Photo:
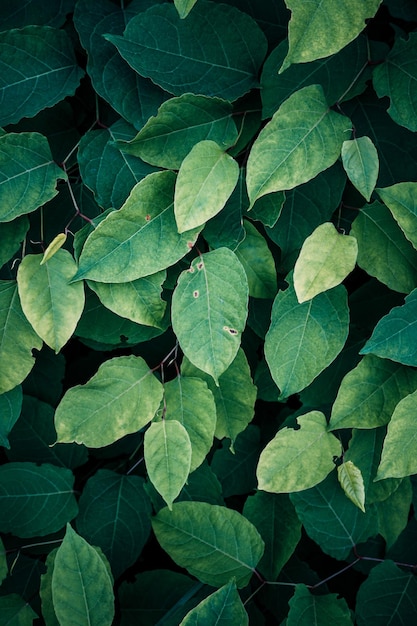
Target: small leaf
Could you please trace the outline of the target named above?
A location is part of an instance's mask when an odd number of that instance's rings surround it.
[[[366,199],[369,202],[377,181],[379,170],[379,163],[377,151],[370,137],[364,136],[357,139],[343,141],[341,153],[344,168],[351,182]]]
[[[337,594],[313,595],[304,584],[297,584],[294,595],[289,601],[290,608],[286,622],[287,626],[323,626],[331,624],[337,624],[337,626],[353,626],[350,611],[345,598],[339,598]]]
[[[337,467],[338,479],[346,495],[359,509],[365,513],[365,492],[362,474],[359,468],[355,466],[352,461],[346,461]]]
[[[210,140],[205,140],[196,144],[182,162],[179,171],[175,188],[174,209],[179,234],[202,225],[222,210],[235,187],[239,177],[239,167],[236,161],[222,150],[218,144]]]
[[[113,584],[104,555],[99,555],[96,549],[90,545],[71,528],[68,523],[64,539],[55,556],[52,578],[52,594],[54,607],[60,626],[70,626],[75,623],[80,624],[89,624],[89,626],[110,626],[113,622],[114,608]]]
[[[39,264],[41,265],[45,264],[51,257],[55,255],[58,250],[65,244],[67,237],[67,233],[59,233],[51,242],[47,247],[43,254],[43,257]]]
[[[417,202],[416,198],[417,188],[417,183],[413,182],[403,182],[384,188],[378,188],[376,191],[384,203],[390,210],[394,218],[398,223],[407,239],[412,243],[415,249],[417,249],[417,229],[416,225],[417,209]]]
[[[172,504],[182,489],[188,477],[190,470],[192,448],[189,436],[183,425],[178,420],[163,420],[152,424],[145,433],[144,442],[144,456],[149,479],[164,499],[172,511]]]
[[[195,4],[197,0],[174,0],[174,3],[179,15],[181,19],[184,19],[189,13]]]
[[[33,622],[38,616],[28,603],[21,597],[17,594],[13,593],[11,594],[0,596],[0,612],[3,623],[7,626],[32,626]]]
[[[318,294],[339,285],[354,268],[358,249],[356,239],[352,236],[340,234],[331,222],[318,226],[310,236],[305,240],[294,268],[294,287],[299,304],[311,299]]]
[[[218,590],[199,603],[195,608],[191,610],[181,622],[179,626],[198,626],[202,624],[215,623],[220,623],[225,626],[248,626],[249,622],[249,618],[243,604],[237,591],[235,582],[230,582]]]

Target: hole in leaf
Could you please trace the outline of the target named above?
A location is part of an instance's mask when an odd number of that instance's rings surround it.
[[[203,261],[199,261],[201,262],[197,263],[197,268],[200,272],[203,269],[204,265]]]
[[[122,334],[120,336],[120,340],[123,344],[124,343],[128,341],[128,337]]]
[[[235,336],[238,335],[238,331],[235,329],[231,328],[227,326],[225,326],[224,325],[223,330],[227,332],[231,335]]]
[[[196,290],[193,292],[193,297],[196,298],[200,297],[199,296],[199,292],[200,291]]]

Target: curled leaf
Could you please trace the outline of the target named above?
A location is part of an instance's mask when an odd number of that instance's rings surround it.
[[[44,252],[43,257],[39,264],[42,265],[45,263],[65,244],[67,237],[66,233],[59,233],[52,241],[48,246]]]

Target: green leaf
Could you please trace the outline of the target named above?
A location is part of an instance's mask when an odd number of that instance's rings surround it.
[[[139,324],[160,328],[164,328],[164,318],[166,310],[166,302],[161,298],[162,284],[166,278],[166,271],[162,271],[132,281],[120,283],[106,283],[96,282],[89,280],[88,285],[97,295],[104,306],[117,315],[128,319]]]
[[[360,469],[354,465],[353,461],[346,461],[337,467],[338,480],[347,497],[363,512],[365,513],[365,491],[363,478]]]
[[[145,125],[133,139],[127,143],[118,143],[121,151],[141,158],[148,163],[161,167],[171,169],[179,169],[183,160],[194,146],[200,141],[209,140],[216,142],[220,148],[225,150],[231,147],[237,140],[237,129],[232,117],[233,107],[228,101],[217,98],[187,93],[179,97],[173,97],[161,105],[156,116],[149,119]]]
[[[370,338],[360,352],[362,354],[367,354],[371,353],[383,358],[387,358],[405,365],[417,366],[417,347],[415,341],[415,332],[414,327],[416,323],[417,309],[417,289],[414,289],[405,299],[404,305],[395,307],[378,322]]]
[[[365,21],[374,16],[382,0],[344,0],[336,6],[331,0],[314,0],[307,4],[301,0],[285,0],[286,5],[292,12],[289,28],[289,51],[280,70],[281,73],[293,63],[304,63],[334,54],[356,38],[365,27]]]
[[[249,618],[237,591],[235,582],[233,581],[225,585],[202,601],[194,609],[193,608],[181,622],[180,626],[198,626],[202,624],[220,622],[226,626],[248,626],[249,622]]]
[[[165,421],[175,420],[184,426],[191,443],[191,456],[190,473],[202,464],[212,446],[216,424],[216,407],[213,395],[205,381],[198,378],[178,376],[164,385],[165,417]]]
[[[234,576],[238,588],[246,586],[251,578],[253,571],[263,554],[264,544],[255,527],[238,512],[224,507],[200,502],[181,502],[173,505],[171,512],[168,508],[162,509],[153,520],[152,525],[158,541],[162,547],[178,565],[187,569],[189,573],[207,584],[217,587],[224,585]]]
[[[327,429],[327,423],[324,414],[318,411],[312,411],[296,419],[297,429],[285,427],[280,430],[264,449],[260,457],[257,470],[258,489],[272,493],[293,492],[308,489],[323,481],[334,468],[334,457],[340,456],[341,450],[340,442]]]
[[[65,245],[67,238],[67,233],[59,233],[50,243],[45,250],[43,254],[42,260],[40,261],[40,265],[43,265],[53,256]]]
[[[139,430],[152,420],[162,399],[163,387],[141,357],[125,356],[111,359],[103,363],[96,374],[84,385],[76,385],[67,391],[58,406],[55,415],[55,424],[58,438],[56,442],[70,442],[83,443],[89,447],[99,448],[110,444],[128,434]]]
[[[3,223],[0,230],[0,268],[11,259],[14,254],[19,248],[24,239],[29,228],[29,223],[27,217],[22,216],[12,221]]]
[[[215,435],[218,439],[229,438],[233,444],[238,434],[242,432],[251,421],[253,417],[257,390],[252,381],[250,369],[244,352],[240,347],[234,360],[224,373],[219,378],[218,387],[210,375],[204,373],[196,367],[185,357],[182,362],[181,373],[187,377],[200,377],[206,382],[214,398],[217,417]]]
[[[239,176],[239,167],[237,163],[230,155],[226,154],[218,144],[210,140],[204,140],[196,144],[182,162],[179,170],[175,189],[174,204],[175,217],[179,233],[204,225],[206,221],[215,216],[223,208],[236,186]]]
[[[60,626],[69,626],[73,624],[88,624],[92,626],[109,626],[113,623],[114,611],[113,583],[105,561],[105,557],[101,555],[71,528],[68,523],[64,539],[56,554],[52,578],[52,594],[54,607]]]
[[[375,202],[370,205],[364,205],[352,224],[351,233],[358,241],[358,253],[357,264],[370,275],[375,277],[392,289],[404,293],[409,293],[417,283],[417,256],[416,251],[406,238],[387,208],[379,202]]]
[[[377,503],[379,526],[379,533],[385,540],[388,551],[395,543],[408,524],[413,493],[411,479],[407,477],[400,481],[397,487],[386,499],[381,502]]]
[[[24,315],[21,306],[16,281],[0,281],[0,359],[2,366],[0,373],[0,393],[4,393],[12,389],[24,380],[32,368],[35,361],[32,353],[33,349],[41,350],[42,341],[35,332]]]
[[[27,602],[17,594],[11,594],[0,597],[0,610],[3,623],[7,626],[32,626],[33,622],[38,616]]]
[[[151,78],[153,82],[176,96],[188,92],[210,96],[218,96],[231,101],[235,100],[257,85],[257,74],[266,52],[266,40],[262,32],[251,17],[235,8],[221,4],[199,0],[187,19],[181,20],[173,4],[156,5],[132,19],[127,26],[123,37],[107,35],[107,39],[117,46],[120,53],[139,75]],[[203,31],[208,45],[202,47],[200,38]]]
[[[0,414],[1,418],[0,423],[0,445],[10,450],[10,444],[8,440],[8,436],[14,425],[18,419],[21,411],[22,403],[22,389],[19,385],[9,391],[0,395]]]
[[[287,494],[272,494],[265,492],[259,491],[254,495],[250,495],[245,502],[243,513],[248,520],[253,523],[261,535],[265,543],[265,552],[257,568],[268,580],[276,580],[280,572],[293,553],[301,538],[301,525],[294,508]]]
[[[417,183],[411,182],[406,182],[402,183],[398,183],[389,187],[379,188],[376,191],[384,203],[390,210],[393,216],[398,223],[403,232],[406,237],[413,245],[417,250],[417,230],[416,226],[417,208],[416,194],[417,188]]]
[[[340,154],[343,142],[351,130],[351,123],[348,118],[330,110],[320,85],[310,85],[299,90],[286,100],[259,134],[250,151],[247,166],[247,184],[251,207],[258,198],[271,192],[292,189],[312,179],[319,173],[333,165]]]
[[[0,12],[0,17],[3,29],[20,28],[27,25],[40,24],[57,27],[62,26],[65,22],[67,14],[73,9],[74,0],[59,0],[58,2],[45,4],[42,0],[31,0],[30,4],[14,6],[7,4],[2,5]]]
[[[77,64],[71,39],[65,31],[45,26],[27,26],[21,29],[5,30],[0,34],[0,45],[2,84],[0,91],[1,105],[0,126],[16,123],[24,117],[32,117],[44,108],[52,106],[66,97],[74,94],[84,73]]]
[[[190,438],[186,429],[178,420],[163,420],[159,422],[153,422],[147,430],[144,439],[144,457],[149,478],[171,510],[173,502],[179,494],[187,479],[190,472],[191,458],[192,451]]]
[[[76,271],[77,267],[73,258],[69,252],[61,249],[42,266],[43,254],[25,256],[19,266],[17,281],[20,300],[24,314],[38,335],[57,353],[67,342],[73,334],[84,307],[85,300],[83,283],[69,283]]]
[[[211,252],[203,254],[194,260],[189,269],[181,273],[172,300],[172,325],[182,350],[189,360],[197,367],[212,376],[217,385],[219,378],[227,369],[234,359],[240,346],[241,336],[247,318],[248,287],[245,271],[234,253],[226,248],[220,248]]]
[[[79,513],[76,519],[77,530],[91,545],[100,546],[109,561],[114,577],[118,578],[123,572],[137,560],[149,536],[151,528],[151,505],[143,487],[144,483],[143,477],[121,475],[107,469],[100,469],[87,482],[82,492],[79,502]]]
[[[253,224],[245,219],[244,227],[246,235],[244,239],[237,248],[235,253],[245,270],[249,287],[249,294],[251,297],[267,299],[275,297],[277,290],[277,277],[274,259],[265,239]],[[271,196],[265,196],[266,199]]]
[[[318,295],[314,299],[302,304],[298,303],[294,288],[291,284],[286,290],[278,293],[274,301],[271,318],[271,324],[265,339],[265,356],[273,378],[281,392],[281,398],[285,398],[304,389],[333,361],[342,349],[348,335],[349,315],[346,299],[346,290],[342,285]]]
[[[310,236],[305,240],[294,268],[294,287],[299,304],[311,299],[318,294],[338,285],[352,272],[355,266],[358,249],[356,239],[352,236],[340,234],[331,222],[319,225]]]
[[[6,577],[8,573],[8,566],[6,556],[5,548],[2,540],[0,538],[0,585]]]
[[[184,19],[189,13],[195,4],[197,0],[174,0],[174,3],[179,15],[181,19]]]
[[[42,574],[40,580],[39,597],[40,595],[42,610],[42,616],[44,619],[46,626],[60,626],[56,616],[53,604],[52,591],[52,577],[55,558],[58,548],[54,548],[48,555],[45,562],[46,568],[46,573]]]
[[[358,626],[378,626],[382,623],[403,624],[412,624],[417,618],[417,584],[413,574],[403,571],[390,560],[386,560],[372,569],[368,577],[362,584],[358,593],[356,607],[356,615]]]
[[[346,374],[341,383],[338,394],[333,406],[329,425],[330,429],[349,428],[363,428],[370,429],[382,426],[388,423],[396,406],[401,399],[417,389],[417,371],[389,360],[367,354],[355,368]]]
[[[369,202],[377,181],[379,170],[379,162],[377,150],[371,139],[366,135],[357,139],[347,140],[343,142],[341,153],[344,168],[350,180],[356,188],[366,199]]]
[[[215,473],[222,487],[223,497],[227,497],[246,494],[256,488],[256,468],[261,448],[259,428],[253,424],[249,424],[245,430],[239,434],[234,442],[230,442],[228,438],[222,441],[222,447],[215,450],[211,464],[211,468]]]
[[[384,62],[374,69],[372,82],[379,99],[388,96],[391,102],[388,112],[394,121],[412,131],[417,131],[417,73],[415,66],[417,59],[417,37],[415,33],[410,33],[407,40],[398,37]]]
[[[0,530],[6,533],[10,532],[19,537],[29,537],[44,536],[59,530],[70,520],[76,516],[78,508],[73,491],[74,476],[69,469],[61,468],[48,464],[38,465],[28,462],[4,464],[0,468]]]
[[[23,214],[30,213],[53,198],[57,194],[56,185],[57,179],[66,179],[66,174],[54,163],[47,139],[38,133],[22,133],[8,133],[0,137],[0,222],[8,222]]]
[[[174,200],[174,188],[176,176],[170,171],[152,173],[136,185],[122,208],[109,214],[90,235],[86,241],[79,262],[79,270],[75,279],[87,278],[101,282],[128,282],[155,273],[172,265],[188,253],[194,244],[201,228],[195,229],[178,235],[173,208]]]
[[[350,611],[345,598],[339,598],[337,594],[313,595],[304,584],[297,584],[294,595],[289,602],[290,608],[286,622],[287,626],[327,626],[330,624],[336,624],[339,626],[352,626],[353,624]]]

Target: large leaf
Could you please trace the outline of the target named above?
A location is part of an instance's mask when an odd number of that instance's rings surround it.
[[[343,165],[349,178],[353,184],[364,197],[369,201],[377,181],[379,169],[378,153],[373,143],[369,137],[365,136],[344,141],[342,147],[341,153]]]
[[[330,624],[336,624],[339,626],[353,626],[350,610],[344,598],[338,598],[337,594],[315,595],[303,584],[296,584],[295,592],[289,603],[290,608],[286,622],[286,626],[326,626]]]
[[[57,353],[67,342],[73,334],[82,312],[85,300],[83,283],[69,283],[77,269],[76,263],[68,251],[60,249],[45,263],[41,265],[42,255],[26,255],[20,264],[17,277],[19,295],[23,311],[28,320],[39,336]]]
[[[303,88],[290,96],[281,106],[257,137],[250,152],[247,165],[247,184],[251,207],[259,197],[272,192],[291,189],[308,181],[324,170],[330,167],[339,157],[343,142],[348,136],[352,124],[348,118],[330,110],[320,85],[311,85]]]
[[[0,281],[0,360],[2,364],[0,372],[0,393],[4,393],[12,389],[24,380],[29,373],[35,362],[32,352],[33,348],[39,350],[42,346],[42,341],[35,332],[23,313],[20,302],[16,281]]]
[[[178,233],[173,209],[174,197],[175,174],[170,171],[152,173],[136,185],[120,210],[111,212],[90,235],[86,241],[79,262],[79,270],[75,279],[87,278],[101,282],[128,282],[157,272],[175,263],[189,252],[196,240],[201,227],[182,234]]]
[[[73,490],[74,476],[69,469],[61,468],[48,464],[38,465],[27,462],[6,464],[0,467],[0,530],[6,533],[10,532],[19,537],[27,537],[44,536],[59,530],[69,521],[76,516],[78,509]]]
[[[106,469],[100,469],[87,482],[82,492],[79,502],[79,513],[76,520],[77,530],[90,544],[100,547],[108,559],[113,573],[116,578],[135,562],[148,538],[151,528],[150,520],[151,510],[150,502],[143,487],[144,483],[142,477],[121,475]]]
[[[230,582],[225,585],[198,604],[195,608],[191,610],[181,622],[180,626],[197,626],[207,623],[221,623],[225,626],[248,626],[249,622],[249,618],[237,591],[235,582]]]
[[[248,287],[245,271],[234,253],[226,248],[220,248],[211,252],[203,254],[193,261],[190,268],[180,275],[172,300],[172,325],[182,350],[190,361],[197,367],[211,375],[217,385],[219,377],[227,369],[234,359],[240,346],[241,336],[247,318]]]
[[[58,178],[64,179],[66,176],[61,168],[54,163],[47,139],[38,133],[22,133],[3,134],[0,138],[0,222],[8,222],[23,214],[30,213],[53,198],[58,193],[55,187]]]
[[[374,69],[372,82],[378,97],[388,96],[391,102],[388,112],[394,121],[412,131],[417,131],[417,73],[416,69],[417,53],[417,37],[416,33],[410,33],[407,40],[398,37],[393,47],[383,63]]]
[[[195,144],[204,140],[214,141],[224,150],[231,147],[237,139],[237,129],[232,117],[232,106],[228,101],[218,98],[213,98],[187,93],[179,97],[171,98],[161,105],[156,116],[150,118],[146,124],[132,140],[127,143],[119,144],[120,149],[124,152],[141,158],[148,163],[161,167],[179,169],[183,160]]]
[[[235,188],[239,177],[239,167],[236,161],[229,155],[215,142],[211,140],[204,140],[196,144],[182,162],[179,170],[175,189],[174,204],[174,211],[179,234],[202,225],[221,211]]]
[[[211,96],[218,96],[228,100],[235,100],[257,85],[257,74],[266,52],[266,40],[262,32],[248,15],[232,7],[203,0],[199,0],[187,19],[181,20],[173,4],[166,3],[153,6],[130,21],[122,37],[109,35],[107,39],[116,45],[120,53],[139,74],[149,78],[164,89],[175,95],[191,92]],[[200,38],[203,31],[206,45],[202,48]]]
[[[245,270],[248,279],[249,293],[250,297],[267,299],[275,297],[277,290],[277,277],[274,258],[264,237],[251,222],[245,220],[244,227],[246,235],[235,251],[237,256]],[[272,195],[264,197],[269,199]]]
[[[8,449],[10,448],[10,444],[8,440],[8,436],[14,424],[15,424],[19,417],[22,405],[22,389],[20,384],[13,389],[0,395],[0,414],[1,418],[0,423],[0,445]]]
[[[341,383],[338,394],[333,406],[329,425],[331,429],[346,428],[376,428],[388,423],[395,408],[400,400],[417,389],[417,371],[389,360],[379,358],[373,355],[366,355],[355,368],[346,374]]]
[[[344,285],[340,285],[331,290],[318,295],[310,301],[300,304],[291,284],[285,291],[280,291],[274,301],[271,318],[271,324],[265,339],[265,356],[273,378],[281,393],[281,398],[285,398],[304,389],[323,370],[333,361],[342,349],[348,335],[349,316]]]
[[[297,429],[285,427],[280,430],[264,449],[260,457],[257,470],[258,486],[260,490],[275,493],[287,493],[301,491],[312,487],[324,480],[329,473],[334,469],[334,457],[340,456],[341,452],[340,442],[327,430],[327,423],[324,414],[318,411],[312,411],[297,418]]]
[[[405,299],[404,305],[395,307],[378,322],[370,338],[360,352],[362,354],[367,354],[371,353],[383,358],[387,358],[405,365],[417,366],[417,345],[415,341],[415,328],[417,316],[417,289],[414,289]]]
[[[264,544],[258,532],[252,524],[236,511],[221,506],[198,502],[181,502],[173,505],[172,512],[167,508],[162,509],[153,520],[152,525],[158,541],[162,547],[176,563],[207,584],[217,587],[226,584],[233,576],[239,588],[247,585],[264,551]]]
[[[302,303],[313,298],[317,295],[340,284],[355,267],[358,248],[356,238],[339,233],[331,222],[319,225],[310,236],[305,240],[294,268],[294,288],[297,296],[298,302]]]
[[[398,183],[389,187],[382,188],[378,188],[377,192],[384,203],[388,207],[407,238],[417,250],[417,230],[416,226],[417,208],[416,194],[417,192],[417,183],[413,182],[405,182],[403,183]]]
[[[55,415],[55,425],[59,442],[70,442],[83,443],[90,447],[103,447],[130,433],[136,432],[146,425],[154,416],[162,399],[163,387],[141,357],[125,356],[111,359],[103,363],[96,374],[84,385],[77,385],[67,391],[57,408]]]
[[[216,475],[222,487],[222,493],[225,498],[238,495],[246,494],[256,488],[256,468],[261,450],[260,431],[258,427],[253,424],[249,424],[245,430],[236,437],[235,441],[223,440],[221,448],[215,450],[210,467]]]
[[[3,223],[0,232],[0,267],[2,267],[13,255],[19,248],[29,228],[29,223],[27,217],[22,216],[12,221]]]
[[[289,26],[289,51],[280,70],[282,72],[293,63],[307,62],[334,54],[356,38],[365,27],[365,20],[374,16],[382,0],[343,0],[336,6],[332,0],[313,0],[307,4],[302,0],[285,0],[287,7],[291,10],[292,14]]]
[[[1,80],[0,97],[2,104],[0,119],[0,126],[16,123],[24,117],[32,117],[44,108],[52,106],[75,92],[84,73],[77,64],[71,39],[65,31],[45,26],[28,26],[0,33]]]
[[[52,594],[54,609],[59,622],[60,626],[70,626],[74,624],[89,624],[89,626],[109,626],[113,623],[114,609],[113,582],[103,555],[99,555],[96,549],[90,545],[71,528],[68,523],[64,539],[55,556],[52,578]]]

